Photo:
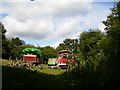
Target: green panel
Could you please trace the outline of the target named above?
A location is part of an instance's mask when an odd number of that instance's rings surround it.
[[[58,63],[52,63],[48,62],[49,65],[56,65]]]

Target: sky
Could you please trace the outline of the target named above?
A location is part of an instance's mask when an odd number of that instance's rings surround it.
[[[106,20],[108,15],[111,13],[109,9],[113,7],[115,5],[114,4],[113,0],[33,0],[35,1],[27,0],[1,0],[0,5],[0,22],[2,22],[7,30],[6,36],[9,38],[18,37],[26,42],[26,44],[31,44],[37,46],[39,46],[38,45],[42,47],[46,46],[50,46],[55,48],[67,38],[72,38],[70,39],[78,38],[80,34],[81,33],[90,29],[99,29],[103,32],[105,27],[102,23],[102,21]]]

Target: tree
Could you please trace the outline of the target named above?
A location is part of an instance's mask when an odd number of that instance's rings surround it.
[[[60,45],[55,49],[58,51],[65,50],[69,50],[73,53],[75,54],[78,53],[79,41],[78,39],[68,39],[68,38],[64,40],[63,43],[58,44]]]
[[[60,43],[58,47],[56,49],[57,52],[62,50],[66,50],[68,48],[63,44],[65,43]]]
[[[54,48],[49,46],[46,46],[40,49],[45,53],[45,54],[47,57],[48,58],[56,58],[57,57],[57,53],[55,49]]]
[[[8,41],[5,34],[6,32],[6,30],[3,24],[1,22],[0,25],[0,37],[2,37],[1,39],[3,40],[0,40],[0,41],[2,44],[2,58],[4,58],[8,59],[9,57],[9,52]],[[1,36],[1,35],[2,35],[3,36]]]
[[[25,45],[25,42],[18,37],[14,38],[12,38],[7,41],[9,41],[9,45],[10,53],[9,51],[10,55],[9,57],[12,59],[20,58],[21,54],[20,56],[20,53],[22,50],[21,46]]]
[[[2,23],[0,23],[0,36],[3,38],[1,39],[0,40],[1,44],[2,42],[2,58],[7,59],[11,58],[10,57],[14,59],[15,59],[15,58],[20,56],[20,53],[19,53],[21,50],[20,46],[25,45],[25,42],[24,41],[19,39],[19,37],[8,39],[7,39],[5,34],[7,31]]]
[[[84,61],[86,65],[86,67],[85,65],[86,69],[91,71],[95,70],[96,67],[98,62],[98,55],[100,52],[100,50],[97,45],[100,40],[104,37],[104,34],[99,30],[89,30],[88,32],[84,32],[81,34],[80,35],[80,39],[79,37],[80,41],[80,49],[81,59],[84,60]]]
[[[120,57],[120,46],[119,48],[120,44],[120,0],[119,2],[115,4],[114,8],[112,8],[110,9],[112,13],[110,14],[112,15],[107,16],[107,20],[102,22],[104,23],[105,27],[106,26],[105,30],[107,31],[107,39],[111,40],[110,41],[109,43],[111,48],[110,51],[112,53],[108,53],[111,54],[108,56],[114,55],[113,56],[112,58],[109,57],[109,59],[110,59],[118,60]]]
[[[69,50],[73,53],[77,53],[77,51],[79,43],[78,39],[66,39],[62,42],[64,42],[64,44],[67,48]]]
[[[25,45],[25,43],[22,39],[21,41],[19,37],[15,37],[17,38],[11,38],[11,41],[12,45],[20,46]]]
[[[99,64],[100,66],[97,67],[100,67],[101,66],[101,69],[99,68],[98,70],[100,74],[101,72],[101,76],[100,76],[103,81],[101,82],[109,86],[110,87],[114,87],[119,88],[119,85],[118,84],[120,80],[120,75],[119,71],[120,67],[119,63],[120,65],[120,59],[119,61],[120,57],[120,1],[116,3],[115,2],[114,8],[109,9],[111,10],[111,14],[107,16],[107,20],[102,22],[104,23],[105,27],[106,25],[105,31],[106,29],[106,34],[107,34],[105,38],[100,41],[99,45],[102,50],[103,55],[102,58],[102,62]],[[104,68],[104,71],[101,71],[103,70]]]

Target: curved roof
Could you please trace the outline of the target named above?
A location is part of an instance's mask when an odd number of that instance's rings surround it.
[[[70,50],[62,50],[58,52],[58,54],[65,53],[71,53]]]
[[[44,54],[41,50],[34,48],[26,48],[22,50],[23,53],[30,52],[34,52],[39,56],[43,56]]]

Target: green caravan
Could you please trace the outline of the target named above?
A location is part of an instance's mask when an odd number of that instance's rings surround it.
[[[46,56],[41,50],[34,48],[26,48],[22,50],[23,56],[23,62],[30,63],[33,65],[34,63],[37,67],[38,64],[42,64],[46,62],[46,64],[48,60],[47,60]]]

